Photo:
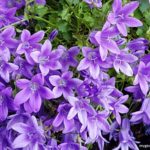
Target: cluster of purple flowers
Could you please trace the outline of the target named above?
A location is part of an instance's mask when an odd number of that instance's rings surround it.
[[[137,1],[131,2],[122,6],[122,0],[114,0],[112,10],[109,14],[106,22],[101,31],[94,31],[90,33],[89,38],[94,48],[84,46],[81,51],[78,46],[74,46],[68,49],[61,45],[53,50],[52,42],[57,34],[57,30],[53,31],[48,39],[43,42],[44,35],[44,31],[39,31],[33,34],[29,31],[25,29],[21,32],[20,38],[16,37],[15,28],[11,26],[7,28],[0,33],[0,132],[0,150],[10,149],[13,150],[17,149],[28,150],[87,150],[86,145],[97,142],[100,150],[104,149],[105,144],[110,142],[105,138],[109,136],[109,140],[113,139],[119,143],[115,150],[126,149],[138,150],[137,143],[130,126],[142,122],[148,125],[150,124],[150,103],[149,94],[150,72],[150,55],[145,53],[148,48],[149,41],[143,38],[135,39],[131,41],[127,42],[126,37],[128,33],[128,27],[137,27],[142,26],[142,23],[131,15],[139,4]],[[116,70],[116,74],[121,73],[132,78],[133,85],[125,88],[126,93],[131,93],[132,102],[141,101],[142,105],[139,111],[134,112],[130,116],[130,110],[125,103],[129,100],[129,95],[125,94],[115,86],[116,82],[115,77],[111,77],[108,71],[112,69]],[[16,18],[14,16],[16,8],[8,8],[12,5],[19,8],[26,2],[22,0],[19,5],[16,1],[9,1],[13,3],[4,3],[0,4],[6,9],[0,8],[0,27],[14,22]],[[53,102],[57,103],[58,107],[54,114],[48,114],[45,108],[51,103],[53,107]],[[88,0],[87,3],[101,8],[101,1]],[[77,57],[79,53],[82,54],[82,59],[79,61]],[[45,4],[45,1],[37,1],[36,3]]]

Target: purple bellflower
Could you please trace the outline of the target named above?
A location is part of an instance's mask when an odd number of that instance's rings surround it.
[[[63,53],[60,59],[60,63],[61,63],[63,67],[62,66],[62,71],[67,71],[69,68],[69,66],[74,67],[76,67],[78,64],[78,62],[75,57],[78,55],[80,50],[79,47],[75,46],[70,48],[70,49],[67,50],[65,47],[60,45],[59,47],[58,45],[58,49],[62,49],[63,51]]]
[[[139,64],[137,73],[134,80],[134,85],[135,85],[139,84],[142,91],[144,95],[146,95],[149,89],[148,81],[149,83],[150,81],[150,70],[149,72],[150,68],[150,63],[146,64],[145,63],[141,61]]]
[[[52,42],[54,40],[58,33],[58,31],[59,30],[55,29],[50,33],[49,38],[49,40]]]
[[[94,35],[95,41],[98,43],[99,47],[99,52],[102,60],[105,60],[106,59],[108,54],[108,50],[113,53],[118,54],[120,53],[120,50],[117,44],[113,39],[117,34],[118,36],[118,31],[115,31],[117,30],[113,27],[110,27],[110,24],[107,22],[106,22],[102,30],[103,31],[97,31]]]
[[[19,44],[18,43],[16,39],[14,39],[15,33],[15,28],[11,26],[7,28],[0,33],[0,50],[2,51],[7,48],[9,49],[13,48],[17,48],[15,47]]]
[[[29,150],[33,150],[40,149],[41,145],[43,145],[45,143],[44,132],[44,131],[41,126],[39,126],[37,121],[35,117],[33,116],[32,116],[29,121],[29,122],[25,124],[25,123],[20,122],[13,125],[12,128],[14,130],[20,134],[15,138],[15,139],[12,144],[15,149],[18,148],[28,148]]]
[[[7,118],[8,114],[8,110],[15,110],[15,107],[13,103],[12,94],[12,89],[9,87],[6,88],[3,84],[0,83],[0,121],[3,121]]]
[[[99,112],[96,114],[90,117],[88,117],[87,124],[87,129],[89,134],[89,138],[91,139],[95,139],[99,137],[99,136],[102,137],[101,132],[102,131],[106,132],[107,134],[110,130],[110,126],[107,120],[107,119],[109,112],[107,111],[103,111]],[[105,139],[104,141],[106,141]]]
[[[95,7],[99,8],[102,7],[102,1],[100,0],[83,0],[85,3],[86,1],[87,5],[88,3],[91,8]]]
[[[22,31],[20,44],[19,44],[17,49],[16,52],[16,53],[22,55],[20,54],[25,54],[26,59],[28,62],[29,63],[32,65],[34,64],[34,62],[30,55],[32,53],[30,52],[36,51],[36,50],[41,48],[41,44],[38,43],[43,39],[44,35],[44,31],[38,31],[36,34],[35,32],[32,36],[31,33],[27,30],[25,29]]]
[[[10,53],[8,49],[3,50],[1,51],[0,49],[0,77],[8,83],[10,80],[10,74],[17,70],[18,70],[18,66],[14,64],[9,62],[10,58]]]
[[[30,57],[31,55],[31,57],[35,62],[39,64],[39,67],[41,72],[43,76],[46,76],[49,72],[49,70],[57,70],[62,68],[62,67],[59,61],[57,60],[61,57],[62,53],[62,50],[58,50],[50,51],[52,50],[52,46],[50,41],[48,40],[47,39],[43,45],[42,44],[41,51],[37,51],[31,52]]]
[[[81,80],[76,78],[71,78],[73,77],[73,73],[69,71],[67,72],[62,73],[62,75],[61,76],[57,75],[53,75],[49,77],[49,79],[50,83],[54,86],[53,90],[52,90],[55,97],[56,98],[57,98],[63,95],[66,99],[69,96],[73,96],[74,94],[73,89],[76,89],[82,82]]]
[[[114,114],[119,125],[121,124],[121,118],[120,113],[123,114],[127,113],[129,109],[124,105],[122,104],[128,100],[128,95],[123,95],[125,96],[121,96],[118,100],[111,103],[112,109],[113,114]]]
[[[138,38],[136,39],[135,39],[131,41],[127,44],[128,48],[134,52],[141,50],[144,51],[148,49],[148,47],[149,41],[147,39],[143,38]]]
[[[19,20],[17,19],[19,18],[15,17],[16,12],[16,8],[6,8],[8,9],[1,8],[0,11],[0,28],[4,26],[8,25],[17,21]]]
[[[132,118],[129,120],[133,123],[137,123],[136,124],[142,121],[143,121],[144,124],[146,124],[150,125],[150,98],[145,98],[142,104],[142,106],[140,110],[136,112],[133,112],[132,114]]]
[[[135,18],[130,16],[138,6],[140,4],[137,1],[131,2],[123,6],[122,5],[122,0],[114,0],[113,7],[112,5],[113,9],[113,13],[112,11],[108,16],[108,20],[111,24],[116,26],[119,31],[122,35],[127,36],[127,28],[125,27],[137,27],[142,26],[142,22]]]
[[[63,122],[64,128],[63,133],[65,133],[72,132],[74,129],[75,123],[73,119],[68,120],[67,117],[70,107],[70,105],[68,104],[62,104],[60,105],[59,105],[58,109],[58,113],[53,122],[53,126],[55,127],[59,127]]]
[[[24,107],[27,112],[38,112],[40,109],[42,102],[42,98],[44,99],[48,99],[48,100],[54,97],[50,89],[44,86],[44,79],[41,74],[36,74],[38,75],[33,76],[31,80],[32,81],[25,79],[21,79],[17,80],[16,85],[21,89],[23,89],[18,93],[16,95],[14,101],[17,106],[24,103]]]
[[[124,119],[123,119],[122,123],[122,127],[119,133],[119,145],[115,148],[112,150],[121,150],[119,149],[124,150],[128,150],[129,148],[133,150],[139,150],[138,146],[136,145],[135,138],[134,139],[133,134],[130,128],[130,123],[128,119],[126,118]]]
[[[80,71],[88,69],[91,76],[92,77],[95,79],[98,79],[100,75],[101,71],[101,69],[99,68],[104,67],[108,67],[104,65],[106,64],[106,63],[102,61],[99,55],[99,52],[97,48],[93,50],[93,49],[88,47],[84,47],[83,46],[82,51],[84,57],[80,62],[77,68],[78,71]]]
[[[78,116],[78,118],[82,125],[81,129],[80,130],[81,132],[87,127],[88,113],[92,115],[96,113],[95,112],[94,109],[90,106],[88,101],[86,100],[82,100],[84,99],[79,100],[79,99],[75,97],[69,96],[68,99],[69,102],[72,106],[70,110],[69,111],[67,118],[69,120],[73,119],[77,114]]]
[[[139,59],[135,56],[131,54],[127,53],[126,53],[122,51],[120,54],[113,56],[112,55],[113,62],[112,60],[114,68],[118,74],[119,72],[119,70],[123,73],[128,76],[133,76],[133,72],[131,66],[130,67],[129,63],[132,63],[138,60]]]

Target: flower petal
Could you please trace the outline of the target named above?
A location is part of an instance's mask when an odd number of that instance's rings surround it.
[[[138,27],[143,25],[141,21],[135,18],[131,17],[127,17],[126,19],[125,17],[124,23],[129,27]]]
[[[15,104],[18,105],[25,103],[30,97],[30,90],[27,88],[24,89],[20,91],[20,92],[16,94],[14,101]]]
[[[28,140],[25,134],[22,134],[20,135],[16,138],[15,139],[12,144],[14,146],[12,147],[16,149],[17,148],[23,148],[30,144],[30,140]]]
[[[77,114],[77,110],[73,107],[72,107],[69,112],[67,118],[69,120],[73,119],[76,115]]]

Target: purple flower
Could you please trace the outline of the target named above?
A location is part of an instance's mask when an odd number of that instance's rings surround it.
[[[102,3],[101,0],[83,0],[85,3],[86,1],[87,5],[88,3],[91,8],[95,7],[99,8],[102,7]]]
[[[73,119],[77,114],[78,116],[78,118],[82,125],[81,129],[80,130],[81,133],[86,127],[87,125],[88,116],[88,112],[90,114],[95,114],[95,113],[94,109],[90,106],[88,101],[86,100],[82,100],[84,99],[79,100],[79,99],[75,97],[69,96],[68,99],[69,102],[72,106],[70,110],[69,111],[67,118],[69,120]]]
[[[144,95],[147,95],[148,89],[149,91],[149,87],[148,83],[150,80],[150,70],[149,72],[150,68],[150,63],[146,64],[145,63],[141,61],[139,64],[138,69],[138,71],[135,77],[134,81],[134,85],[135,85],[139,84],[142,91]]]
[[[98,79],[100,75],[101,72],[100,67],[104,67],[105,69],[105,65],[106,63],[102,61],[100,57],[99,56],[99,52],[97,48],[93,50],[92,48],[87,47],[83,47],[82,50],[83,56],[86,57],[82,59],[79,64],[77,68],[78,71],[80,71],[88,69],[91,76],[92,77],[95,79]]]
[[[128,119],[126,118],[124,119],[123,119],[122,123],[122,127],[119,133],[119,145],[115,148],[112,150],[120,150],[120,149],[122,150],[129,149],[129,148],[133,150],[139,150],[139,149],[136,144],[135,139],[133,136],[133,134],[130,128],[130,123]]]
[[[50,33],[49,38],[49,40],[52,42],[54,40],[58,33],[58,31],[59,30],[55,29]]]
[[[10,53],[8,49],[4,49],[6,50],[0,51],[0,77],[6,81],[4,82],[9,82],[10,80],[10,74],[17,70],[18,70],[18,66],[12,63],[7,62],[10,60]]]
[[[31,57],[35,62],[39,64],[39,67],[41,72],[43,76],[46,76],[49,72],[49,70],[57,70],[62,68],[62,67],[59,61],[57,60],[61,57],[62,53],[62,50],[58,50],[50,51],[52,50],[52,46],[50,41],[48,40],[47,39],[43,45],[42,44],[41,51],[37,51],[31,52],[30,57],[31,55]]]
[[[110,24],[107,22],[106,22],[102,30],[103,31],[97,31],[94,36],[95,39],[99,46],[99,52],[102,60],[105,60],[108,54],[108,50],[113,53],[118,54],[120,53],[120,49],[118,48],[117,44],[113,39],[117,34],[118,36],[118,31],[115,31],[117,30],[113,27],[110,27]]]
[[[143,121],[144,124],[148,124],[149,126],[150,122],[150,99],[149,98],[145,98],[142,104],[142,106],[140,110],[136,112],[133,112],[132,115],[132,119],[131,117],[130,121],[137,124],[138,123],[142,121]]]
[[[123,6],[122,5],[122,0],[114,0],[113,7],[112,5],[113,9],[113,13],[112,11],[108,16],[108,20],[112,25],[116,25],[117,28],[122,35],[127,36],[127,28],[125,27],[135,27],[142,26],[142,23],[137,19],[130,16],[128,15],[131,15],[138,6],[140,4],[137,1],[131,2]]]
[[[33,76],[31,80],[32,81],[25,79],[20,79],[16,81],[16,86],[23,90],[16,94],[14,101],[17,106],[24,103],[24,107],[27,112],[38,112],[40,109],[42,101],[42,97],[44,99],[49,99],[53,98],[53,95],[50,89],[44,86],[44,79],[41,74],[36,74],[38,75]]]
[[[56,98],[60,97],[62,94],[66,99],[69,96],[74,95],[73,89],[77,88],[81,83],[81,80],[80,80],[76,78],[72,78],[73,74],[72,72],[68,71],[69,72],[64,72],[61,76],[57,75],[53,75],[49,77],[49,79],[50,83],[54,86],[53,90],[52,90],[55,97]]]
[[[0,83],[0,121],[3,121],[7,118],[8,114],[8,110],[12,110],[15,109],[13,102],[12,95],[12,89],[9,87],[6,88],[3,84]]]
[[[128,46],[128,48],[134,52],[141,50],[144,51],[148,49],[148,47],[149,41],[147,39],[143,38],[139,38],[135,39],[129,42],[127,46]]]
[[[127,53],[126,53],[122,51],[121,53],[112,57],[113,60],[112,60],[114,68],[118,74],[119,72],[119,70],[123,73],[128,76],[133,76],[133,72],[131,66],[130,67],[129,63],[132,63],[138,60],[139,59],[135,56],[131,54]]]
[[[19,18],[15,17],[16,12],[16,8],[8,8],[10,9],[6,8],[8,9],[1,8],[0,11],[0,28],[4,26],[8,25],[17,21],[19,20],[17,19]]]
[[[40,5],[45,5],[46,4],[46,0],[36,0],[36,3]]]
[[[108,111],[101,111],[103,112],[99,112],[95,115],[90,117],[88,117],[87,124],[87,128],[89,136],[89,140],[88,138],[87,141],[96,140],[94,139],[102,138],[100,139],[106,142],[106,139],[103,138],[101,132],[102,131],[106,132],[107,134],[110,130],[110,126],[107,120],[108,115]]]
[[[53,122],[53,126],[55,127],[59,127],[63,122],[64,127],[63,132],[64,133],[72,132],[74,130],[75,124],[74,120],[72,119],[68,120],[67,117],[70,107],[70,105],[68,104],[60,104],[58,108],[58,113]]]
[[[121,96],[117,101],[113,101],[111,104],[112,108],[113,115],[114,114],[119,125],[121,124],[121,118],[120,113],[123,114],[127,113],[129,109],[124,105],[122,104],[128,100],[128,95],[123,95],[125,96]]]
[[[19,45],[16,51],[16,53],[22,55],[20,54],[25,54],[26,59],[28,62],[29,63],[32,65],[34,64],[33,60],[30,55],[30,53],[37,50],[38,48],[39,50],[41,46],[42,45],[38,43],[43,39],[44,35],[44,31],[38,31],[36,34],[35,32],[32,36],[31,34],[28,30],[24,29],[22,32],[21,36],[21,40]]]
[[[0,47],[3,52],[4,49],[17,48],[15,47],[19,44],[18,43],[16,39],[14,39],[15,33],[15,28],[11,26],[7,28],[0,33]]]
[[[37,121],[35,117],[33,115],[27,124],[26,122],[26,124],[21,122],[17,123],[12,126],[12,129],[18,132],[19,134],[15,139],[12,144],[14,149],[18,148],[22,148],[35,149],[40,149],[41,145],[43,145],[45,143],[44,132],[44,131],[41,126],[39,126]]]
[[[62,49],[63,53],[60,59],[60,63],[61,63],[63,67],[62,68],[63,71],[67,71],[71,65],[71,67],[76,67],[78,63],[78,62],[75,58],[78,54],[80,50],[79,47],[75,46],[70,48],[70,49],[67,50],[64,46],[58,46],[58,49]]]
[[[15,57],[14,62],[14,64],[15,64],[20,68],[18,70],[14,71],[12,75],[14,79],[16,78],[17,79],[22,77],[23,76],[27,78],[31,78],[33,75],[32,71],[33,67],[34,66],[30,65],[26,60],[25,61],[22,57],[19,56]]]

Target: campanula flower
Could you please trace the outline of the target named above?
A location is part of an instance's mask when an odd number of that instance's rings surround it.
[[[43,76],[46,76],[49,72],[49,70],[57,70],[62,68],[61,63],[60,65],[59,58],[60,58],[62,54],[62,50],[56,50],[50,51],[52,50],[52,46],[50,41],[48,40],[46,40],[42,46],[41,49],[41,51],[37,51],[31,52],[30,57],[31,55],[31,57],[35,62],[39,64],[39,67],[41,72]]]
[[[14,101],[17,106],[24,104],[24,107],[27,112],[38,112],[40,109],[42,103],[42,99],[49,99],[53,98],[53,96],[52,91],[48,88],[44,86],[44,79],[41,74],[36,74],[38,75],[33,76],[31,80],[32,81],[25,79],[20,79],[16,81],[16,85],[22,90],[16,94]]]
[[[108,16],[108,20],[111,24],[116,26],[119,31],[122,35],[127,36],[127,27],[137,27],[142,26],[142,22],[135,18],[130,16],[137,8],[139,4],[140,3],[136,1],[132,2],[129,3],[123,6],[122,5],[122,0],[114,0],[113,7],[112,5],[113,10]]]

